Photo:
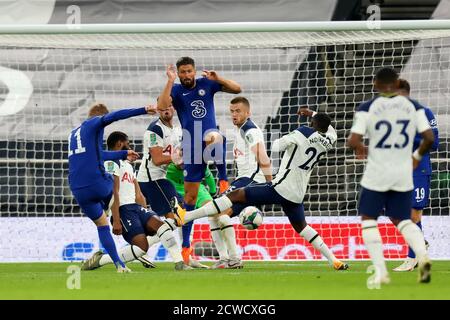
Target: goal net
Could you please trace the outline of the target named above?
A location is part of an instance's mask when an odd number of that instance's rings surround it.
[[[431,108],[437,119],[440,136],[439,150],[431,152],[433,170],[429,206],[424,211],[423,226],[425,237],[430,243],[430,256],[436,259],[450,259],[449,175],[450,29],[424,30],[393,30],[301,31],[255,32],[211,32],[207,26],[203,32],[145,32],[137,30],[128,32],[109,32],[106,25],[103,32],[86,32],[34,34],[30,32],[10,33],[3,30],[0,34],[0,261],[56,261],[84,259],[99,247],[95,226],[82,215],[68,188],[67,139],[69,132],[86,118],[88,108],[95,102],[103,102],[112,109],[154,104],[166,81],[165,67],[185,55],[195,59],[199,76],[202,69],[216,70],[220,74],[241,84],[243,89],[242,95],[250,99],[252,118],[264,131],[268,149],[272,140],[310,122],[296,114],[300,106],[328,113],[338,134],[337,146],[324,157],[313,171],[305,201],[306,220],[319,232],[339,259],[368,259],[363,245],[356,208],[359,185],[364,166],[344,145],[358,104],[375,96],[372,84],[374,74],[380,67],[394,67],[411,85],[411,96]],[[238,244],[244,259],[280,260],[321,259],[320,253],[296,234],[278,206],[264,206],[264,223],[258,230],[246,231],[234,217]],[[228,138],[227,159],[230,179],[235,173],[232,155],[232,123],[228,108],[233,95],[218,92],[215,97],[216,117],[221,130]],[[134,148],[142,153],[143,134],[153,117],[140,117],[118,122],[106,128],[105,137],[114,130],[122,130],[132,138]],[[404,258],[408,251],[403,239],[387,219],[380,219],[386,258]],[[194,254],[201,259],[209,259],[215,254],[207,221],[200,220],[195,223],[193,234]],[[154,260],[165,260],[169,258],[162,247],[156,245],[148,253]],[[280,154],[272,153],[275,172],[280,161]],[[118,244],[123,246],[124,241],[117,237]]]

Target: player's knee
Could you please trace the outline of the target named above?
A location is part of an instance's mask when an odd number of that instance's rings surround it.
[[[302,220],[298,221],[291,221],[291,224],[295,231],[298,233],[302,232],[303,230],[307,225],[307,224],[305,220]]]
[[[417,223],[421,221],[422,214],[422,210],[412,209],[411,215],[411,219],[414,223],[418,224]]]
[[[207,133],[204,138],[204,140],[207,146],[213,144],[222,144],[223,142],[223,136],[219,133],[215,131],[213,131],[208,133]]]

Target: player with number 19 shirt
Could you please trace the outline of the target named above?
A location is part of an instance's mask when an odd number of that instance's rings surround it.
[[[413,100],[397,94],[399,83],[397,72],[391,68],[382,68],[375,74],[374,89],[378,91],[379,95],[373,99],[362,103],[357,110],[348,142],[349,146],[361,154],[365,154],[365,148],[362,140],[365,135],[369,140],[367,164],[361,182],[361,189],[359,197],[358,210],[362,218],[362,236],[372,261],[379,274],[376,280],[379,284],[388,284],[390,280],[383,254],[381,235],[378,229],[377,222],[378,216],[384,212],[396,226],[407,242],[416,254],[419,262],[419,282],[430,282],[431,263],[427,254],[423,235],[418,226],[411,221],[411,195],[413,188],[413,168],[417,167],[421,159],[430,149],[434,141],[434,136],[422,105]],[[417,131],[422,137],[419,147],[413,152],[414,138]]]

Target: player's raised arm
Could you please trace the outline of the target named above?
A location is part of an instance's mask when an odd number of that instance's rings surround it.
[[[161,111],[163,111],[170,107],[172,105],[172,101],[171,92],[175,81],[177,76],[177,73],[174,65],[171,64],[167,66],[166,72],[167,78],[168,76],[167,82],[157,102],[157,109]]]
[[[235,81],[221,77],[215,71],[211,70],[203,70],[203,76],[210,80],[212,80],[218,82],[222,87],[221,91],[229,93],[236,94],[240,93],[242,90],[240,85]]]

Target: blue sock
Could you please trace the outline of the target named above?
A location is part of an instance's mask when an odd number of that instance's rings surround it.
[[[216,165],[218,172],[219,180],[229,180],[227,179],[226,162],[226,140],[224,136],[223,144],[222,161],[221,165],[216,163]]]
[[[182,247],[185,248],[189,248],[190,246],[190,237],[193,224],[193,221],[190,222],[182,226],[182,238],[183,236]],[[184,206],[187,211],[191,211],[195,209],[195,205],[192,205],[184,204]]]
[[[408,253],[408,257],[411,258],[415,258],[416,256],[413,250],[409,247]],[[418,223],[415,224],[422,230],[422,225],[420,220]]]
[[[99,238],[102,245],[104,247],[116,266],[120,265],[125,268],[125,265],[120,259],[118,255],[115,243],[110,232],[110,228],[107,224],[106,226],[101,226],[97,227],[98,231]]]

